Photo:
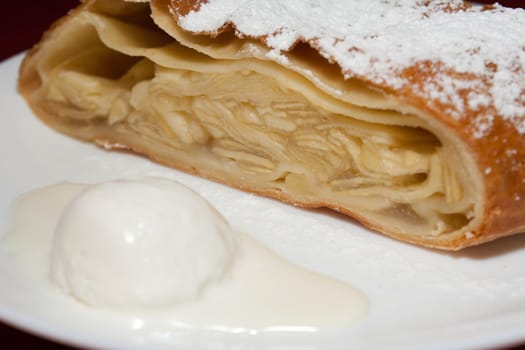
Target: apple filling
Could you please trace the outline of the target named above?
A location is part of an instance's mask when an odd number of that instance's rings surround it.
[[[82,31],[87,38],[78,54],[62,62],[59,57],[50,57],[41,64],[43,80],[42,92],[50,109],[71,123],[108,127],[121,134],[131,135],[169,155],[163,162],[188,164],[200,174],[242,188],[286,199],[305,206],[327,206],[356,213],[361,217],[400,232],[417,232],[423,235],[438,235],[457,230],[470,223],[473,207],[470,185],[450,165],[451,159],[445,159],[444,147],[452,147],[445,140],[439,139],[423,121],[416,123],[413,115],[388,108],[374,108],[350,104],[319,90],[312,82],[269,61],[233,60],[213,60],[198,52],[167,40],[164,32],[154,31],[143,24],[123,24],[117,18],[89,12],[71,30]],[[364,90],[363,94],[378,94]]]

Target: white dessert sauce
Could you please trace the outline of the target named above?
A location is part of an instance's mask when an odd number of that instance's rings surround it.
[[[166,184],[167,180],[145,178],[133,181],[134,185],[157,184],[168,194],[164,197],[170,199],[182,198],[179,204],[169,204],[155,196],[141,194],[146,202],[150,198],[152,203],[136,203],[143,211],[167,211],[175,209],[187,212],[178,214],[191,221],[173,230],[171,238],[169,228],[164,227],[170,220],[155,223],[134,209],[128,195],[112,195],[112,187],[121,187],[119,191],[123,193],[122,180],[101,185],[84,185],[64,183],[36,190],[19,197],[14,206],[11,229],[3,242],[16,259],[16,263],[31,282],[69,299],[65,306],[73,299],[93,310],[110,311],[133,320],[193,329],[254,332],[269,331],[317,331],[342,329],[363,318],[368,308],[367,299],[363,294],[346,283],[299,267],[278,256],[248,235],[231,229],[224,219],[200,196],[178,183]],[[125,201],[111,209],[97,202],[97,198],[78,204],[79,198],[105,185],[105,197]],[[198,264],[202,265],[200,278],[194,279],[191,271],[171,275],[170,269],[187,269]],[[85,232],[61,232],[75,229],[75,219],[81,230],[90,225],[100,229],[88,238]],[[150,239],[142,240],[128,229],[138,226],[145,228]],[[80,219],[83,211],[95,213],[104,211],[90,224]],[[157,266],[144,266],[152,256],[158,257]],[[190,235],[198,235],[199,244],[187,243]],[[78,252],[82,252],[83,262],[73,267]],[[114,210],[123,210],[122,218],[113,220]],[[137,262],[129,262],[129,255],[138,250]],[[215,232],[202,232],[205,227],[221,227]],[[145,286],[140,287],[141,280],[136,278],[153,274],[152,278],[144,277]],[[126,239],[140,245],[130,250]],[[140,271],[136,275],[121,266]],[[82,244],[86,244],[91,250],[83,251]],[[90,262],[97,262],[97,267],[90,267]],[[102,225],[110,229],[103,233]],[[170,254],[179,254],[171,260]],[[114,252],[111,258],[107,251]],[[186,248],[176,247],[179,243]],[[187,204],[193,201],[199,205]]]

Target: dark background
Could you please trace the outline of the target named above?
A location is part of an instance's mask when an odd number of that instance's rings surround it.
[[[66,13],[70,9],[80,2],[77,0],[56,0],[10,1],[7,0],[2,3],[2,9],[0,12],[0,33],[2,33],[0,48],[0,60],[7,58],[30,47],[39,40],[42,33],[53,21]],[[0,322],[0,347],[18,349],[61,350],[73,349],[29,334],[11,327]],[[499,1],[500,4],[511,7],[525,7],[525,1]],[[512,350],[525,350],[525,346],[513,348]],[[485,3],[491,3],[491,1],[478,1]],[[524,336],[525,334],[525,324],[524,326]]]

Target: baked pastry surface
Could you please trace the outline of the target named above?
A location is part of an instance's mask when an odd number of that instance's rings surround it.
[[[305,1],[301,10],[281,1],[238,1],[222,0],[198,1],[154,0],[148,1],[88,0],[54,25],[27,55],[20,70],[19,89],[38,116],[50,126],[69,135],[110,148],[126,148],[168,165],[239,188],[304,207],[327,207],[352,216],[366,226],[401,240],[429,247],[455,250],[525,230],[525,135],[525,40],[518,37],[507,38],[511,29],[525,25],[525,12],[498,7],[479,9],[459,1],[335,1],[330,9],[317,6],[315,1]],[[481,24],[497,26],[510,22],[514,22],[477,38],[464,28]],[[355,13],[374,13],[371,18],[351,17]],[[448,43],[434,28],[440,28],[450,36]],[[463,28],[459,21],[472,21]]]

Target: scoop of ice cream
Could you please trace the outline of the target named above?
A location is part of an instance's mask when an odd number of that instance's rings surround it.
[[[89,305],[100,307],[162,307],[194,298],[209,284],[219,280],[228,272],[234,260],[236,247],[235,237],[227,222],[207,201],[185,186],[165,179],[147,178],[138,180],[121,180],[90,186],[73,199],[63,212],[56,227],[51,258],[51,280],[68,294]]]

